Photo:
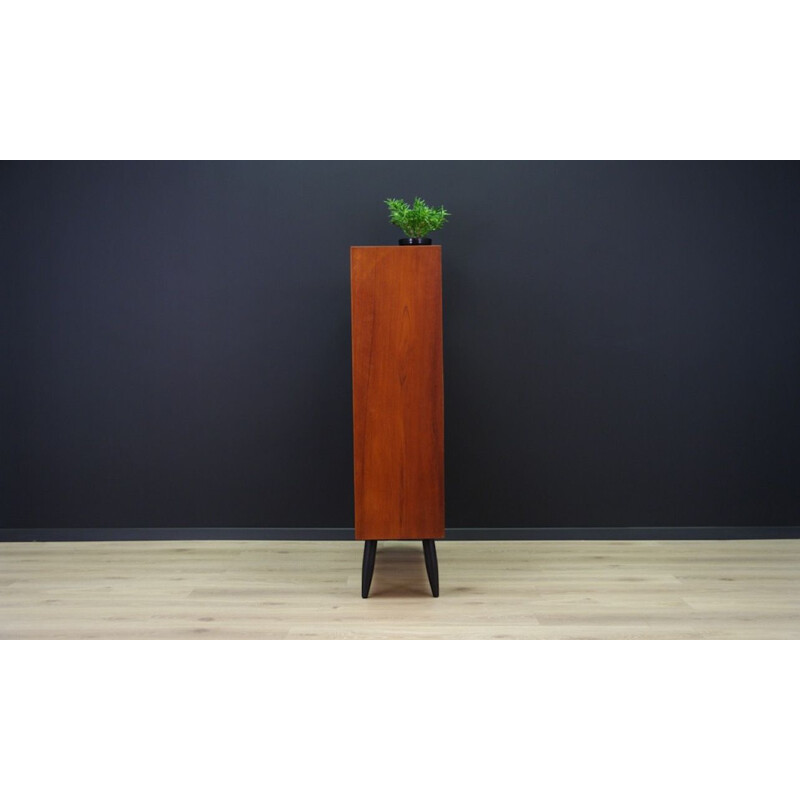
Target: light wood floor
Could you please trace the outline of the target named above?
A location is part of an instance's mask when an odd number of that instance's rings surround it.
[[[387,639],[800,639],[800,540],[660,542],[463,542],[439,541],[441,597],[431,598],[419,542],[379,543],[371,598],[360,598],[361,543],[351,542],[148,542],[0,543],[0,638],[69,639],[333,639],[348,638]]]

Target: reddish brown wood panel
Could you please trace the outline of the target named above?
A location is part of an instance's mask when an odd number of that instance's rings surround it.
[[[444,537],[444,438],[441,246],[392,246],[351,248],[351,289],[354,443],[355,539],[420,539]]]

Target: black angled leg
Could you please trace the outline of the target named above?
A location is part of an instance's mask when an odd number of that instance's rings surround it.
[[[433,597],[439,597],[439,587],[438,564],[435,546],[435,540],[431,539],[427,539],[422,541],[424,553],[426,568],[433,596]]]
[[[368,597],[373,575],[377,545],[377,540],[366,540],[364,550],[362,566],[362,598]]]

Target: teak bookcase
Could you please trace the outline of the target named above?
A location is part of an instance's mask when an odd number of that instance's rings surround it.
[[[444,437],[441,246],[351,247],[351,304],[354,447],[355,539],[365,541],[362,575],[362,597],[369,594],[378,540],[422,540],[432,593],[438,597],[438,567],[434,540],[444,538]]]

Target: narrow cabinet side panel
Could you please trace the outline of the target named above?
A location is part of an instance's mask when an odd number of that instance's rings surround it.
[[[353,385],[355,524],[356,539],[423,539],[444,537],[444,424],[442,334],[441,248],[437,246],[403,247],[355,247],[351,249],[351,298]]]

